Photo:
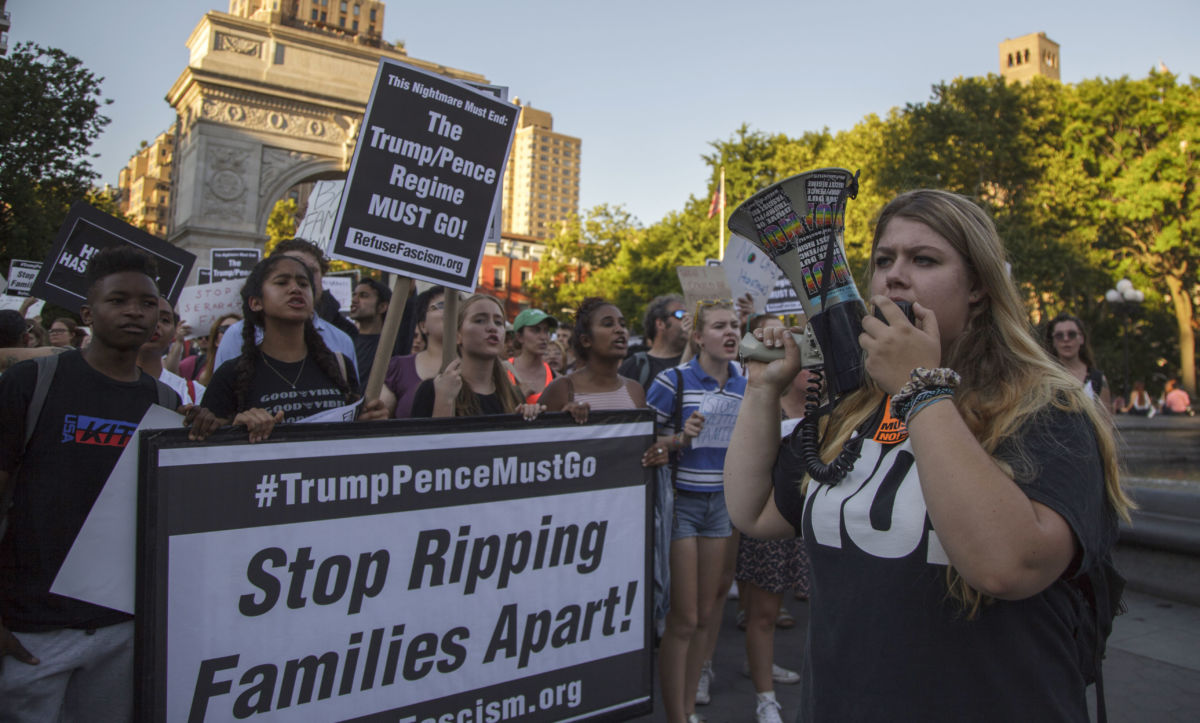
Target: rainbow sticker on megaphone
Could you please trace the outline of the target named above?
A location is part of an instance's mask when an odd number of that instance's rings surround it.
[[[822,311],[821,288],[829,255],[829,236],[833,233],[832,274],[825,300],[825,307],[848,301],[861,300],[846,260],[843,242],[846,200],[856,192],[856,176],[843,168],[823,168],[792,176],[760,191],[737,207],[728,221],[729,229],[761,250],[778,265],[795,289],[807,315],[811,317]]]

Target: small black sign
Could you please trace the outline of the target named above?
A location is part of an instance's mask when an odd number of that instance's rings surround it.
[[[160,293],[173,304],[177,301],[195,261],[195,255],[79,201],[72,206],[34,282],[30,292],[33,296],[77,312],[86,300],[87,285],[84,273],[92,257],[102,249],[123,245],[135,247],[154,258],[158,268],[157,282]]]
[[[261,251],[253,248],[243,248],[239,249],[212,249],[211,254],[211,282],[217,282],[235,280],[247,277],[261,258]]]

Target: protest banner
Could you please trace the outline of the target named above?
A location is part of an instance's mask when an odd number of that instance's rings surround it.
[[[697,303],[703,300],[727,300],[732,302],[732,293],[721,266],[678,266],[676,270],[685,299],[685,308],[690,314],[695,314]]]
[[[101,249],[122,245],[132,246],[151,256],[157,262],[159,292],[173,304],[177,302],[195,261],[194,255],[96,209],[80,200],[72,206],[32,286],[31,294],[46,301],[77,312],[86,299],[86,268],[91,258]]]
[[[216,282],[243,279],[249,276],[253,268],[261,258],[261,250],[254,248],[235,248],[233,249],[212,249],[210,255],[211,281]]]
[[[475,287],[489,222],[500,188],[519,108],[456,82],[385,58],[381,61],[359,136],[337,218],[330,255],[335,258],[471,292]]]
[[[770,258],[744,239],[734,234],[729,238],[724,255],[723,267],[727,282],[734,298],[741,298],[748,293],[752,296],[755,314],[760,314],[764,312],[767,302],[773,291],[776,280],[782,277],[777,267]]]
[[[29,297],[20,297],[16,296],[0,295],[0,309],[8,309],[20,311],[23,304]],[[24,313],[27,318],[38,316],[41,312],[44,302],[41,300],[36,300],[26,309]]]
[[[357,282],[357,271],[351,273],[324,275],[322,284],[325,290],[330,292],[338,301],[340,310],[348,312],[353,296],[353,289]]]
[[[4,291],[5,295],[24,297],[29,296],[34,281],[42,266],[42,262],[14,259],[10,263],[10,268],[6,287]]]
[[[240,293],[245,281],[237,280],[188,286],[183,289],[176,307],[182,322],[190,325],[192,332],[190,338],[194,338],[207,336],[213,324],[222,316],[228,314],[237,314],[240,318],[243,311]]]
[[[138,720],[226,720],[251,716],[263,720],[453,721],[618,719],[651,712],[651,633],[649,612],[651,489],[639,456],[654,437],[649,411],[597,412],[582,426],[562,414],[528,423],[516,416],[275,427],[270,440],[249,446],[243,432],[223,432],[203,444],[188,443],[185,429],[141,434],[136,699]]]
[[[293,235],[295,238],[304,239],[316,245],[327,255],[341,198],[345,184],[345,180],[323,180],[315,183],[307,201],[305,213]]]

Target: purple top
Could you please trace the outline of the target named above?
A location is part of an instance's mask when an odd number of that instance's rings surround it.
[[[417,373],[415,353],[409,355],[393,357],[390,361],[385,376],[385,385],[398,398],[393,418],[408,418],[412,416],[412,407],[416,391],[422,380]]]

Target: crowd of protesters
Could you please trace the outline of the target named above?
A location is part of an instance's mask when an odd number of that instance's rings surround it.
[[[132,715],[132,617],[49,593],[50,582],[120,452],[120,447],[56,446],[65,415],[85,414],[133,430],[149,405],[167,400],[184,415],[196,441],[230,425],[260,443],[278,426],[329,413],[345,421],[514,414],[528,420],[561,411],[583,425],[594,410],[650,409],[657,434],[641,456],[654,484],[654,595],[661,702],[670,723],[695,723],[714,692],[712,660],[725,601],[735,580],[746,643],[745,674],[753,680],[756,721],[781,721],[775,683],[803,685],[801,720],[1003,720],[1032,719],[1087,720],[1083,680],[1073,657],[1072,581],[1108,560],[1118,519],[1130,506],[1119,485],[1110,413],[1186,413],[1192,402],[1173,379],[1156,405],[1139,381],[1127,400],[1111,400],[1108,382],[1095,366],[1082,321],[1063,313],[1034,334],[1004,266],[1004,249],[989,219],[961,196],[922,190],[894,199],[878,221],[870,259],[870,303],[883,317],[863,319],[866,383],[809,419],[822,385],[799,365],[799,352],[784,319],[752,312],[763,300],[708,300],[689,309],[677,293],[657,297],[645,305],[640,346],[623,311],[608,299],[587,298],[567,320],[530,308],[508,320],[503,302],[482,293],[454,300],[455,318],[445,316],[451,290],[435,285],[407,298],[378,399],[363,399],[387,315],[399,306],[387,285],[366,277],[355,285],[349,320],[331,309],[321,281],[329,265],[319,248],[300,240],[285,241],[253,268],[241,291],[242,313],[222,316],[196,339],[155,287],[152,261],[128,249],[105,250],[90,264],[82,325],[63,315],[44,325],[17,312],[0,312],[0,683],[0,720],[80,719],[101,708],[122,721]],[[809,602],[811,627],[801,672],[774,664],[774,629],[793,620],[783,604],[788,593]],[[813,478],[798,440],[806,423],[819,430],[819,464],[856,449],[844,481]],[[768,363],[739,361],[739,341],[746,330],[784,358]],[[39,372],[54,375],[39,414],[28,415]],[[914,303],[915,324],[897,310],[896,301]],[[876,519],[880,494],[888,499],[890,521]]]

